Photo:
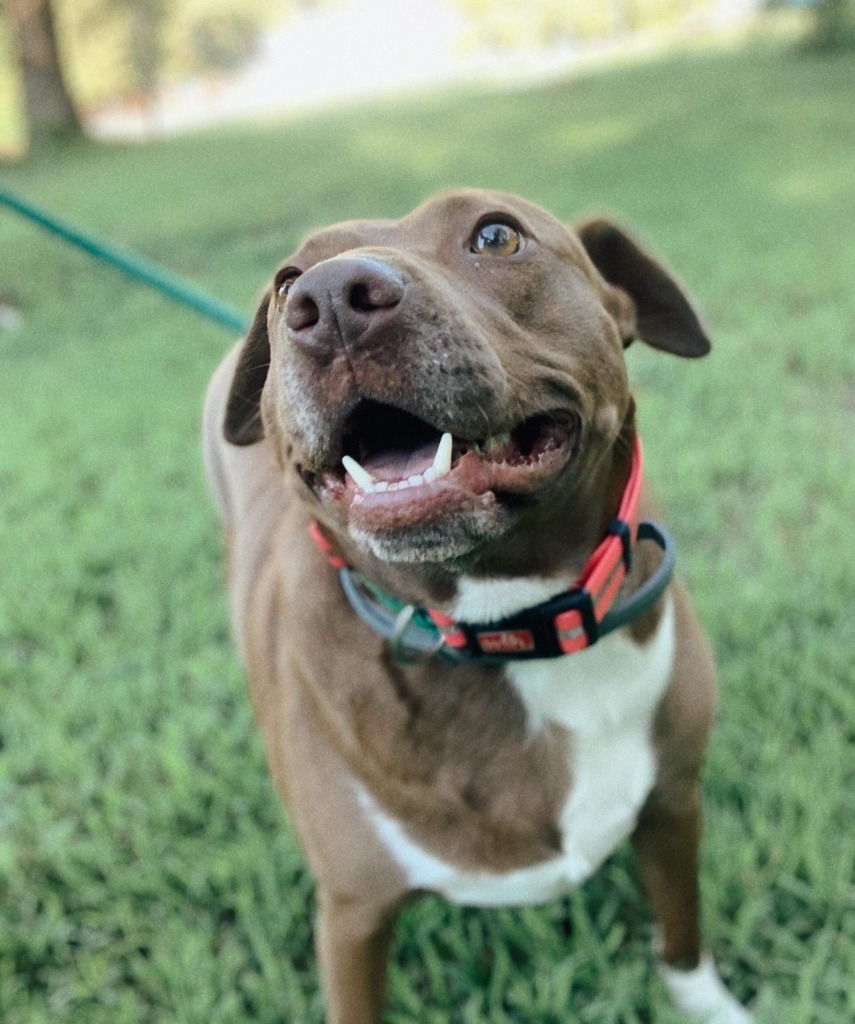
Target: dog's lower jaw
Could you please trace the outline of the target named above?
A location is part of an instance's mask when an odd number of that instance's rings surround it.
[[[413,565],[428,563],[448,566],[469,555],[480,546],[493,540],[504,531],[505,525],[493,499],[481,510],[473,510],[457,518],[456,529],[450,532],[446,521],[435,524],[426,523],[419,529],[411,529],[395,533],[380,533],[368,530],[351,523],[348,528],[351,539],[360,547],[382,562]]]
[[[433,539],[428,535],[419,538],[417,543],[403,543],[395,538],[384,538],[360,529],[352,529],[350,533],[353,540],[362,548],[379,560],[385,563],[414,565],[428,561],[444,563],[448,563],[466,555],[472,548],[472,544],[458,543],[454,544],[446,543],[438,537]]]
[[[712,956],[707,953],[702,956],[698,966],[690,970],[680,970],[662,962],[658,964],[658,972],[675,1007],[698,1024],[753,1024],[755,1018],[735,1000],[726,988],[717,971]]]

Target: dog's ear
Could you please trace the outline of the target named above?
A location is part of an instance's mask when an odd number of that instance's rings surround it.
[[[257,311],[239,354],[227,401],[223,429],[226,440],[235,445],[248,446],[264,438],[264,430],[261,415],[261,395],[266,379],[270,363],[270,349],[267,326],[267,314],[271,293],[267,291]]]
[[[577,228],[577,233],[592,261],[604,279],[615,291],[607,305],[617,322],[626,348],[636,337],[656,348],[686,357],[700,357],[710,352],[710,342],[694,310],[678,284],[658,262],[646,253],[618,227],[607,220],[595,219],[586,222]]]

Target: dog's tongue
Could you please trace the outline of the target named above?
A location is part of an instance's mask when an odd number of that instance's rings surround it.
[[[422,474],[433,464],[437,448],[435,443],[421,446],[413,450],[398,450],[392,449],[375,454],[365,460],[363,466],[376,480],[391,482],[399,481]]]

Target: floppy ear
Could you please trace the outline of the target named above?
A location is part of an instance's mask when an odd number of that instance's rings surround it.
[[[270,350],[267,327],[267,314],[270,297],[269,290],[261,302],[239,354],[227,401],[223,429],[226,440],[235,445],[246,446],[261,440],[265,434],[260,412],[261,396],[270,363]]]
[[[577,233],[590,258],[604,279],[617,293],[607,305],[617,320],[626,348],[636,337],[656,348],[686,357],[700,357],[710,352],[710,342],[693,308],[677,283],[659,263],[646,253],[617,226],[603,219],[593,219],[577,227]]]

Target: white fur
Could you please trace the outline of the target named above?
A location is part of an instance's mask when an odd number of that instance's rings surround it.
[[[359,801],[382,841],[405,873],[411,888],[435,891],[456,903],[481,906],[521,905],[551,900],[584,881],[631,831],[655,778],[655,759],[651,744],[651,722],[671,674],[675,645],[674,603],[669,597],[655,635],[644,645],[635,644],[625,630],[610,634],[593,647],[565,658],[508,664],[507,672],[525,707],[532,732],[552,723],[570,730],[570,793],[559,817],[563,853],[541,864],[505,873],[464,870],[425,850],[410,838],[402,824],[384,811],[363,786],[356,784]],[[694,971],[682,972],[661,963],[657,967],[675,1006],[699,1024],[752,1024],[754,1018],[733,999],[719,977],[708,954]],[[471,621],[493,621],[545,599],[563,588],[553,580],[535,579],[525,581],[462,582],[454,617]]]
[[[650,740],[652,719],[670,675],[674,649],[674,613],[670,599],[653,638],[641,647],[622,632],[611,633],[592,648],[565,658],[510,664],[507,671],[526,708],[532,731],[550,723],[570,729],[570,793],[558,819],[563,839],[563,853],[541,864],[505,873],[467,871],[424,850],[409,838],[403,825],[385,812],[361,785],[357,789],[362,806],[413,888],[430,889],[457,903],[486,906],[522,904],[549,900],[586,880],[632,830],[638,813],[655,779],[655,760]],[[493,619],[509,613],[507,595],[496,595],[497,584],[490,583],[491,595],[482,594],[481,613],[491,604]],[[469,607],[475,607],[475,584],[470,581],[464,591]],[[534,586],[516,589],[516,608],[523,593],[527,604]],[[454,611],[460,617],[461,604]]]
[[[681,971],[662,963],[658,964],[658,971],[675,1006],[690,1019],[707,1024],[752,1024],[754,1017],[738,1004],[725,987],[717,972],[711,956],[706,953],[696,969],[688,971]]]
[[[518,579],[501,578],[489,580],[474,580],[464,577],[458,582],[456,603],[452,615],[457,621],[472,622],[493,622],[524,609],[540,603],[566,590],[573,581],[538,577]]]

